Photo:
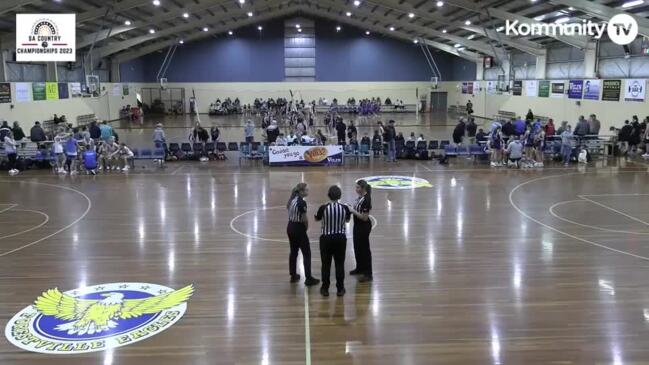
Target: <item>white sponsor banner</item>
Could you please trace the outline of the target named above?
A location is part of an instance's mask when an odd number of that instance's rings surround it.
[[[524,82],[524,86],[526,94],[526,96],[533,97],[539,96],[538,95],[538,84],[537,80],[525,80]]]
[[[341,165],[343,161],[343,150],[342,146],[336,145],[329,145],[325,146],[269,146],[269,165]]]
[[[31,100],[31,83],[16,83],[15,86],[15,94],[16,102],[30,102]]]
[[[487,93],[491,94],[495,94],[497,91],[497,82],[495,81],[487,81]]]
[[[118,83],[114,84],[113,83],[112,94],[112,95],[117,97],[122,96],[122,85]]]
[[[16,14],[16,60],[19,62],[53,62],[55,61],[72,62],[76,61],[76,14]]]
[[[480,83],[478,81],[474,81],[473,86],[473,95],[475,95],[479,94]]]
[[[81,83],[75,82],[77,83],[69,83],[70,89],[70,93],[72,98],[82,97],[81,87]]]
[[[646,79],[626,79],[625,82],[624,101],[637,101],[641,102],[645,100],[646,92]]]

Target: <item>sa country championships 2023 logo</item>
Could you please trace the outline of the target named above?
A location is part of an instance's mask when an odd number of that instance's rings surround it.
[[[376,189],[401,190],[411,189],[415,188],[432,187],[432,186],[427,180],[420,178],[409,176],[371,176],[363,178],[369,185]]]
[[[160,285],[144,283],[113,283],[80,288],[62,293],[56,288],[45,291],[35,300],[34,304],[23,309],[10,320],[5,329],[5,336],[14,345],[28,351],[50,354],[58,354],[65,355],[100,351],[132,344],[155,335],[171,327],[182,317],[186,310],[187,302],[194,292],[192,285],[176,290]]]
[[[18,62],[45,61],[45,62],[56,61],[63,61],[74,62],[76,58],[75,54],[76,36],[75,14],[16,14],[16,58]]]

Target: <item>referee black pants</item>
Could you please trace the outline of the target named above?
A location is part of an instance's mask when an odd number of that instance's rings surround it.
[[[332,257],[335,265],[336,286],[338,290],[344,289],[344,284],[345,270],[344,265],[347,239],[344,234],[338,234],[334,235],[322,235],[320,238],[320,251],[322,263],[322,267],[321,271],[322,277],[322,289],[328,289],[330,285],[330,274]]]
[[[298,251],[302,251],[304,269],[306,278],[310,278],[312,276],[311,271],[311,255],[310,244],[305,224],[294,222],[289,222],[287,228],[287,233],[289,240],[290,247],[289,264],[289,272],[291,276],[297,275],[296,268],[297,259],[298,255]]]
[[[357,223],[355,222],[353,230],[353,242],[356,261],[356,269],[360,273],[368,276],[372,276],[372,259],[370,247],[369,237],[371,230],[371,222]]]

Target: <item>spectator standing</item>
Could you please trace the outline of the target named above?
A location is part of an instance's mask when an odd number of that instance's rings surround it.
[[[463,118],[460,118],[460,119],[454,130],[452,134],[453,142],[457,145],[461,145],[466,132],[466,126]]]
[[[555,134],[556,133],[554,124],[552,119],[549,119],[544,128],[545,129],[545,133],[547,137],[554,136]]]
[[[100,133],[101,139],[105,142],[107,142],[114,134],[112,126],[111,126],[106,122],[108,121],[102,121],[102,122],[99,128],[100,129]]]
[[[13,133],[10,129],[4,136],[2,140],[4,143],[4,147],[5,151],[8,161],[8,167],[9,171],[8,172],[10,176],[17,175],[20,171],[16,169],[17,151],[16,146],[16,142],[13,136]]]
[[[35,143],[46,141],[46,136],[44,131],[40,124],[40,122],[36,121],[33,127],[31,128],[30,133],[30,140],[33,142],[37,142]]]
[[[89,129],[90,136],[93,140],[97,140],[101,138],[101,130],[97,122],[98,121],[95,121],[91,122]]]
[[[252,143],[254,140],[254,125],[252,121],[253,120],[248,119],[244,127],[244,133],[245,141],[248,143]]]
[[[345,134],[347,127],[343,121],[342,119],[339,119],[335,127],[335,128],[337,132],[338,144],[341,145],[345,145],[346,143],[346,138]]]
[[[13,128],[12,130],[14,138],[17,141],[22,141],[25,137],[25,135],[22,128],[20,126],[18,121],[15,121],[13,124]]]
[[[595,114],[591,114],[588,122],[589,128],[589,134],[592,135],[599,135],[600,127],[601,129],[601,124],[599,120],[597,119]]]
[[[586,136],[589,132],[590,128],[587,121],[585,120],[584,116],[580,116],[576,126],[573,133],[575,136],[582,137]]]
[[[387,127],[386,126],[384,136],[384,140],[388,145],[388,149],[387,162],[396,162],[396,138],[397,134],[396,130],[394,126],[395,122],[394,120],[390,120]]]
[[[469,117],[468,119],[468,123],[466,125],[466,130],[467,136],[469,139],[469,143],[474,145],[475,141],[476,134],[477,128],[477,126],[473,117]]]

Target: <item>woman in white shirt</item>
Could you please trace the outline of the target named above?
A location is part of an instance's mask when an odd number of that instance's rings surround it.
[[[16,142],[13,137],[13,132],[10,130],[4,138],[4,148],[8,159],[9,175],[15,175],[19,173],[19,170],[16,169],[16,161],[17,157]]]

